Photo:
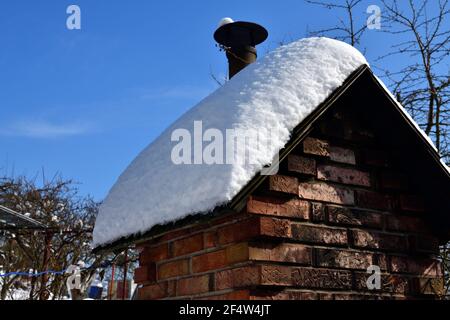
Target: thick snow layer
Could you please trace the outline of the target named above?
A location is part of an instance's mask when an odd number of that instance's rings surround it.
[[[367,62],[360,52],[349,45],[339,41],[325,38],[310,38],[300,40],[279,48],[245,69],[216,91],[186,113],[165,131],[136,158],[119,178],[102,205],[94,229],[94,246],[104,245],[122,237],[147,231],[155,225],[174,221],[193,213],[206,213],[214,208],[231,200],[264,166],[270,164],[275,154],[289,141],[292,130],[337,88],[342,85],[348,76],[359,67]],[[218,129],[225,134],[226,129],[256,130],[259,135],[262,129],[270,130],[272,143],[263,148],[249,150],[254,160],[235,164],[217,164],[175,165],[171,159],[172,148],[178,143],[171,141],[172,132],[179,128],[188,129],[194,137],[194,121],[202,121],[203,132],[210,128]],[[257,136],[263,142],[269,140],[269,136]]]

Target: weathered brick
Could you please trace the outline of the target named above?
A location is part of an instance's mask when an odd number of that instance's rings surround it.
[[[265,197],[250,197],[247,203],[247,211],[251,213],[269,215],[284,217],[290,217],[302,219],[309,219],[309,203],[298,199],[285,199]]]
[[[351,164],[353,165],[356,164],[355,154],[352,150],[333,146],[329,148],[330,152],[330,159],[333,161],[342,163]]]
[[[423,200],[421,197],[414,195],[401,195],[399,201],[400,205],[400,209],[407,211],[417,212],[421,212],[425,211],[425,205]]]
[[[291,277],[291,267],[284,266],[268,265],[264,265],[260,267],[260,285],[277,286],[289,286],[292,284]]]
[[[134,281],[137,283],[152,282],[156,281],[156,266],[155,264],[152,264],[148,265],[139,267],[134,270]]]
[[[264,217],[259,220],[260,222],[260,236],[268,236],[278,238],[291,238],[291,225],[289,220],[284,220],[272,218]]]
[[[287,160],[288,164],[288,170],[290,171],[299,173],[307,175],[316,175],[316,161],[313,159],[295,155],[289,155]]]
[[[390,196],[371,191],[357,190],[356,192],[357,204],[362,207],[366,208],[384,210],[388,210],[392,208],[392,200]]]
[[[430,235],[410,235],[408,238],[409,243],[410,247],[413,251],[420,252],[426,252],[431,253],[438,254],[439,250],[439,242],[438,238],[435,237]]]
[[[199,300],[228,300],[233,301],[246,300],[250,300],[251,298],[250,294],[250,290],[236,290],[238,291],[233,291],[228,293],[216,295],[213,295],[205,297],[199,298]]]
[[[354,274],[355,282],[355,289],[360,291],[381,292],[385,292],[403,294],[408,294],[409,290],[409,283],[408,278],[402,276],[396,275],[384,274],[386,273],[381,274],[381,283],[380,289],[369,289],[367,283],[372,273],[362,272],[357,272]]]
[[[293,263],[309,265],[311,264],[312,250],[311,248],[300,244],[290,244],[286,243],[278,244],[260,243],[262,244],[254,244],[250,246],[250,250],[249,254],[250,260],[262,261],[285,262],[289,262]]]
[[[194,273],[204,272],[209,270],[220,269],[227,266],[230,266],[235,263],[240,262],[247,261],[249,258],[249,249],[247,243],[242,243],[230,246],[224,249],[195,256],[192,259],[192,269]]]
[[[209,280],[210,282],[210,275],[205,275],[201,276],[193,277],[189,278],[181,279],[177,281],[177,296],[183,296],[199,294],[204,293],[209,291],[210,285]]]
[[[307,291],[308,292],[297,291],[286,290],[282,291],[266,291],[262,292],[260,291],[252,293],[250,300],[318,300],[318,294],[313,292]]]
[[[387,230],[402,231],[414,232],[417,233],[430,231],[425,227],[423,220],[419,218],[415,217],[406,216],[392,215],[388,215],[387,218]]]
[[[138,289],[138,295],[137,293],[138,300],[152,300],[161,299],[167,297],[167,282],[163,282],[161,283],[157,283],[152,285],[148,285]]]
[[[413,287],[415,292],[422,295],[426,295],[443,296],[445,293],[445,285],[443,277],[437,277],[427,278],[421,277],[419,278],[414,278],[413,281]]]
[[[364,226],[376,228],[383,228],[383,216],[382,214],[369,211],[360,210],[334,206],[328,206],[327,209],[329,222],[334,224],[338,224],[360,226]]]
[[[431,277],[436,276],[442,276],[442,270],[440,262],[437,260],[426,258],[415,258],[399,256],[391,256],[390,261],[391,271],[394,273],[407,273]]]
[[[162,264],[158,266],[158,279],[165,279],[169,278],[183,275],[187,275],[189,272],[189,264],[187,259],[182,259],[184,260],[178,260],[165,263]]]
[[[321,165],[317,167],[317,177],[322,180],[329,181],[340,182],[338,183],[370,187],[370,177],[369,173],[360,170],[340,167],[328,165]]]
[[[260,268],[255,266],[250,266],[244,267],[237,268],[221,271],[216,273],[215,278],[215,287],[217,291],[226,289],[237,288],[243,288],[243,287],[255,285],[260,283]]]
[[[146,265],[164,260],[168,258],[168,246],[167,242],[162,244],[154,247],[147,247],[140,253],[139,258],[139,263],[141,266]]]
[[[307,242],[325,244],[344,245],[348,243],[347,234],[347,230],[342,228],[333,228],[314,226],[307,225],[301,224],[292,224],[292,237],[297,240]]]
[[[385,270],[387,268],[385,257],[379,254],[374,254],[357,251],[344,250],[332,249],[315,249],[316,254],[316,258],[318,266],[323,267],[339,268],[354,269],[361,269],[366,270],[369,266],[374,265],[378,265],[381,269]]]
[[[256,237],[260,235],[260,225],[259,218],[253,218],[236,222],[232,224],[227,225],[218,229],[218,240],[219,244],[226,244],[243,241]]]
[[[216,251],[199,255],[192,258],[192,269],[193,273],[205,272],[205,271],[223,268],[227,265],[226,250],[219,250]]]
[[[367,149],[363,151],[364,162],[369,165],[376,166],[385,167],[389,166],[389,160],[387,155],[386,152],[385,152],[381,150]]]
[[[391,190],[402,190],[406,188],[407,186],[407,178],[403,175],[393,172],[382,172],[380,176],[380,184],[381,188]]]
[[[172,244],[172,253],[173,257],[184,255],[198,251],[201,251],[203,248],[203,235],[204,234],[200,233],[183,239],[174,241]]]
[[[329,145],[326,141],[309,137],[308,137],[304,140],[303,145],[303,149],[304,153],[327,157],[330,155],[329,152]]]
[[[300,198],[319,201],[329,202],[338,204],[353,205],[354,203],[354,194],[353,190],[347,188],[336,186],[321,182],[317,182],[313,183],[300,183],[298,191]]]
[[[308,288],[333,289],[350,289],[352,286],[352,276],[351,272],[347,271],[342,271],[326,269],[310,268],[292,268],[292,284],[296,286]]]
[[[218,238],[217,233],[216,231],[209,231],[204,233],[204,245],[205,249],[209,249],[217,246],[218,242]]]
[[[320,203],[312,203],[311,207],[311,220],[314,222],[324,222],[326,219],[325,208],[326,208],[324,204]]]
[[[298,179],[295,177],[276,175],[274,175],[269,177],[269,190],[274,191],[291,194],[297,194],[298,192]]]
[[[404,251],[407,249],[407,245],[406,238],[403,236],[383,233],[367,231],[359,230],[353,230],[353,238],[355,247],[387,250],[398,251]]]

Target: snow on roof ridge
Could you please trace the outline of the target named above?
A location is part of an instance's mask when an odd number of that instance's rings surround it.
[[[224,85],[187,112],[162,133],[156,140],[143,150],[122,174],[110,191],[101,207],[95,224],[93,246],[98,246],[113,242],[119,238],[148,231],[152,226],[174,221],[194,213],[209,212],[217,206],[228,202],[266,165],[270,164],[275,154],[289,141],[292,130],[343,83],[359,67],[368,63],[360,52],[346,43],[322,37],[302,39],[276,49],[242,71]],[[209,165],[175,165],[171,159],[171,150],[176,143],[170,141],[174,129],[185,128],[193,135],[194,121],[202,121],[203,131],[214,128],[224,133],[227,129],[238,129],[259,130],[263,128],[271,130],[271,137],[262,135],[261,141],[266,142],[271,138],[273,143],[257,150],[252,149],[253,160],[251,164]]]

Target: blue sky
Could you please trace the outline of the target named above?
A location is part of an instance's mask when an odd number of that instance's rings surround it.
[[[288,41],[306,36],[308,30],[329,26],[336,21],[337,13],[306,4],[300,0],[266,1],[249,0],[245,1],[164,1],[48,0],[36,1],[13,0],[2,2],[0,13],[0,173],[33,176],[44,169],[47,177],[59,173],[80,183],[80,191],[101,200],[120,174],[138,153],[162,132],[171,122],[218,87],[210,76],[211,71],[220,78],[226,74],[226,58],[215,46],[212,35],[219,20],[224,16],[262,23],[270,32],[269,40],[258,48],[260,55],[277,47],[280,41]],[[369,62],[389,49],[389,42],[381,31],[369,31],[365,40]],[[82,30],[67,30],[66,25],[66,9],[71,3],[81,7]],[[359,22],[367,19],[366,7],[380,1],[366,1],[357,14]]]

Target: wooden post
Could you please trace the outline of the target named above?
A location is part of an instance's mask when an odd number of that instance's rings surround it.
[[[124,262],[124,272],[122,294],[122,300],[125,300],[125,296],[127,289],[127,282],[128,264],[127,262],[128,258],[128,247],[125,251]]]
[[[114,283],[115,271],[115,265],[113,262],[112,267],[112,271],[110,283],[109,290],[109,300],[112,300],[113,290]]]
[[[53,237],[53,233],[49,231],[48,230],[45,234],[45,238],[44,242],[45,244],[43,262],[43,271],[47,271],[49,262],[50,255],[51,243]],[[45,290],[48,279],[48,274],[44,273],[41,278],[40,299],[41,300],[47,300],[48,298],[48,294],[46,288]]]

